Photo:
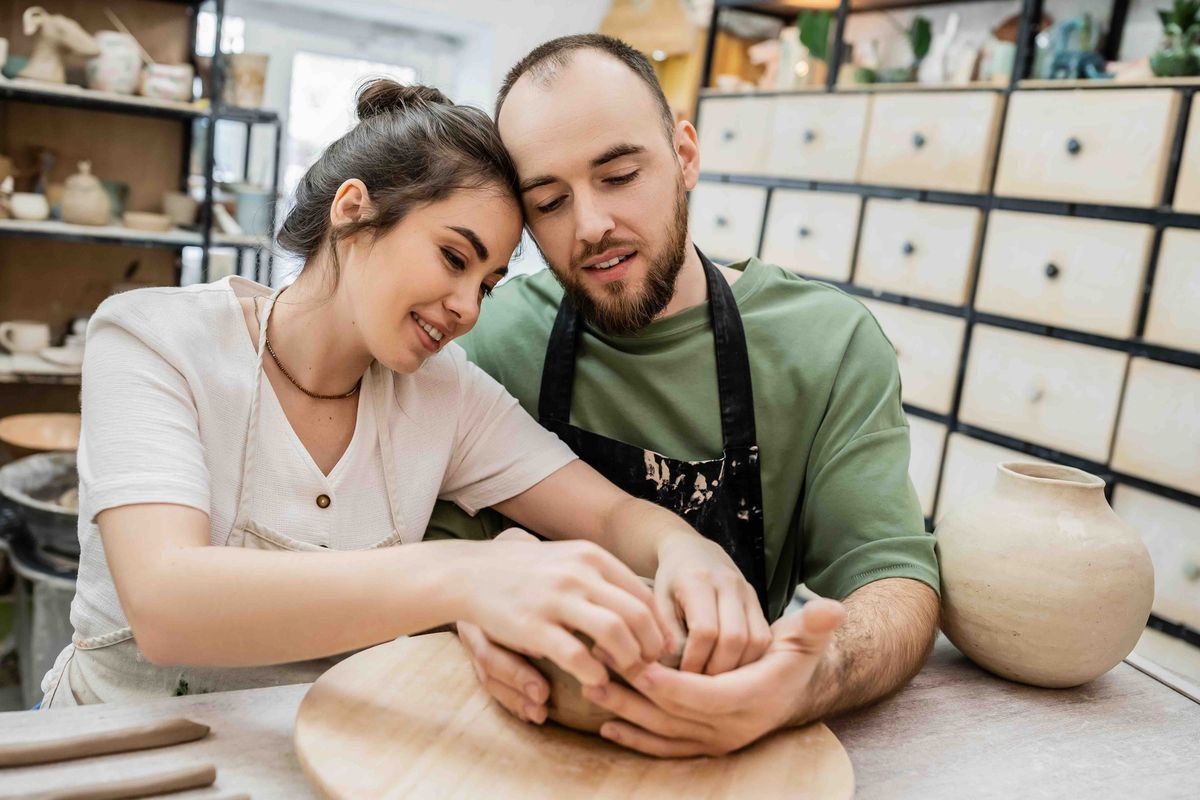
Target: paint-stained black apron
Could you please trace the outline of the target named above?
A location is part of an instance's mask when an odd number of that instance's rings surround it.
[[[697,249],[706,275],[714,340],[724,454],[719,460],[680,461],[570,425],[576,353],[582,329],[574,304],[564,295],[548,344],[539,399],[539,422],[560,437],[583,460],[627,493],[660,505],[680,515],[700,533],[723,547],[756,591],[764,614],[768,614],[762,499],[750,369],[743,326],[730,286],[710,260]]]

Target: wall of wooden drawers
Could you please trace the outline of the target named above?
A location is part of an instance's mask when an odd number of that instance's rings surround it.
[[[1200,630],[1200,306],[1200,94],[1190,106],[1175,88],[1015,91],[1008,98],[1000,91],[827,94],[703,98],[700,114],[702,179],[690,197],[692,238],[708,255],[733,262],[753,254],[810,278],[834,282],[864,300],[897,351],[911,430],[911,474],[925,515],[934,521],[957,502],[988,485],[1000,460],[1045,460],[986,440],[1015,441],[1030,452],[1093,469],[1111,480],[1113,505],[1145,538],[1159,575],[1155,614]],[[1170,153],[1184,112],[1185,135],[1173,188]],[[1176,213],[1167,225],[1137,221],[1136,208]],[[1098,210],[1075,215],[1050,204],[1081,203]]]

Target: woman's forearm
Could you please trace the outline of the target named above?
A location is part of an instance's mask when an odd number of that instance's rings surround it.
[[[636,499],[624,493],[580,459],[565,466],[521,494],[496,505],[496,509],[522,526],[550,539],[585,539],[605,548],[642,577],[654,577],[661,550],[668,541],[680,536],[699,537],[698,533],[678,516],[650,502]]]
[[[265,665],[318,658],[364,647],[468,617],[465,605],[461,570],[471,548],[480,548],[481,542],[434,542],[368,551],[332,551],[325,553],[268,552],[235,547],[165,547],[137,566],[138,580],[125,582],[120,598],[143,654],[154,663],[228,667]]]

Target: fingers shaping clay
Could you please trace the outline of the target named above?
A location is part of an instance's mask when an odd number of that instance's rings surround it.
[[[581,683],[551,660],[543,658],[532,661],[547,679],[550,689],[547,704],[547,714],[550,719],[566,727],[585,732],[598,733],[604,723],[618,718],[611,711],[596,705],[584,697]],[[658,660],[663,665],[678,669],[686,641],[685,637],[675,652],[663,654]],[[623,686],[629,687],[628,683],[613,670],[609,669],[610,679]],[[591,639],[582,634],[575,634],[591,650],[593,643]]]

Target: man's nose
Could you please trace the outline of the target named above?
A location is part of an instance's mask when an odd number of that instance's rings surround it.
[[[599,243],[612,231],[614,226],[612,216],[603,203],[599,202],[597,198],[590,194],[577,196],[575,204],[576,225],[577,237],[580,241],[591,243]]]

